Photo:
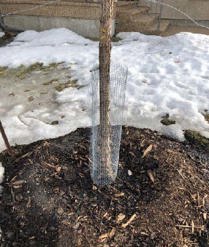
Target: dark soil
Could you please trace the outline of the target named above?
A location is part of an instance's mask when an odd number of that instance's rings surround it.
[[[0,201],[0,247],[19,246],[46,246],[51,247],[102,246],[127,247],[131,246],[150,247],[190,247],[197,246],[204,247],[209,246],[208,234],[209,222],[208,218],[209,210],[209,184],[208,155],[204,149],[198,149],[196,145],[191,145],[187,143],[180,143],[162,136],[155,132],[146,129],[142,130],[127,127],[123,129],[118,178],[114,184],[108,187],[98,188],[91,182],[89,167],[89,129],[79,129],[68,135],[56,139],[40,141],[29,145],[14,147],[18,155],[13,159],[5,152],[0,154],[0,158],[5,168],[5,179],[3,185],[4,189]]]
[[[0,38],[0,47],[4,46],[10,43],[14,40],[14,36],[15,37],[17,33],[11,32],[6,32],[4,36]]]

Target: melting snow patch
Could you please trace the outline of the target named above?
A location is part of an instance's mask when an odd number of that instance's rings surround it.
[[[188,33],[180,33],[169,37],[149,36],[138,33],[121,33],[117,35],[122,39],[118,42],[113,43],[112,56],[113,64],[118,63],[129,68],[126,96],[125,111],[125,120],[124,124],[140,128],[149,128],[155,130],[179,140],[184,140],[183,130],[190,129],[198,131],[208,137],[209,133],[209,124],[203,113],[209,109],[209,36],[205,35]],[[20,81],[11,82],[7,81],[5,85],[0,88],[0,117],[5,125],[11,144],[21,144],[46,138],[54,137],[68,133],[79,127],[86,127],[90,125],[90,101],[89,84],[92,80],[90,71],[98,62],[98,42],[84,38],[67,29],[61,28],[41,32],[27,31],[18,35],[10,45],[0,48],[0,66],[13,68],[22,65],[28,66],[37,62],[46,64],[63,62],[70,67],[69,73],[79,87],[74,87],[67,88],[50,96],[45,96],[44,101],[40,104],[35,100],[29,104],[25,95],[26,85]],[[32,79],[27,81],[27,85],[36,85],[31,100],[42,93],[47,93],[41,91],[41,71],[40,76],[35,83]],[[161,120],[167,113],[176,124],[168,126],[162,125]],[[54,121],[58,122],[57,126],[49,124]],[[0,151],[4,148],[0,139]],[[15,94],[8,101],[8,95]]]

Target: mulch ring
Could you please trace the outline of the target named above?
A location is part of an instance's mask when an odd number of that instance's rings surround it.
[[[196,146],[191,146],[187,143],[180,143],[162,136],[150,130],[124,127],[122,137],[119,170],[118,178],[114,184],[108,187],[99,188],[92,184],[89,168],[89,143],[90,129],[79,129],[68,135],[54,139],[41,141],[28,145],[14,147],[18,155],[13,159],[5,152],[1,153],[0,158],[5,168],[5,177],[2,196],[0,200],[0,224],[1,232],[0,246],[56,246],[60,247],[91,246],[116,246],[165,247],[169,246],[176,247],[197,246],[204,247],[209,246],[208,234],[209,222],[208,218],[209,208],[209,174],[207,163],[201,162],[199,155],[208,155],[202,150],[198,150]]]

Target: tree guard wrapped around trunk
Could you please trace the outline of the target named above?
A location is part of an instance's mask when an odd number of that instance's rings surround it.
[[[100,100],[99,79],[99,69],[92,71],[91,93],[92,97],[92,125],[91,148],[90,152],[92,161],[91,168],[91,176],[94,183],[99,186],[103,186],[108,185],[114,182],[116,178],[118,169],[119,155],[121,136],[123,120],[124,104],[125,100],[125,96],[127,77],[127,69],[119,65],[115,65],[110,67],[110,76],[109,93],[108,91],[109,99],[108,120],[105,124],[105,133],[108,137],[105,144],[104,141],[102,130],[103,127],[101,123],[102,119],[101,118]],[[103,152],[105,147],[105,153]]]
[[[93,161],[91,174],[94,183],[100,186],[108,185],[115,181],[117,174],[119,155],[119,150],[121,134],[121,127],[113,116],[116,114],[120,114],[120,112],[114,109],[113,106],[117,106],[117,100],[122,99],[124,104],[123,92],[125,95],[125,90],[122,89],[123,83],[119,83],[121,78],[126,81],[127,75],[127,71],[123,69],[119,72],[116,70],[120,67],[111,68],[111,41],[112,25],[111,25],[114,13],[115,0],[103,0],[101,3],[101,8],[102,12],[100,22],[100,31],[99,54],[99,70],[93,72],[94,79],[92,83],[92,117],[93,121],[92,126],[92,161]],[[124,74],[124,78],[120,76]],[[99,109],[98,114],[97,113],[97,109]]]

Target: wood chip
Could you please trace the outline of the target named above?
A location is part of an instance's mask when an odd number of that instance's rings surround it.
[[[103,216],[103,218],[107,220],[107,221],[111,220],[112,216],[111,218],[111,214],[110,216],[108,212],[106,212]]]
[[[108,233],[106,233],[99,236],[99,242],[104,242],[108,237]]]
[[[205,226],[204,225],[198,226],[192,225],[194,226],[190,225],[192,226],[185,224],[187,225],[176,225],[176,227],[181,228],[192,228],[192,227],[197,230],[202,231],[206,230],[205,229]]]
[[[203,200],[202,198],[202,203],[203,207],[205,207],[205,203],[208,196],[206,195],[208,194],[204,195]]]
[[[28,208],[32,207],[31,206],[31,198],[29,198],[27,203],[26,206]]]
[[[147,173],[149,178],[152,182],[153,184],[155,181],[154,176],[152,171],[150,170],[148,170]]]
[[[195,226],[193,221],[192,219],[191,226],[192,230],[192,234],[194,234],[195,228]]]
[[[134,175],[133,174],[131,170],[128,170],[128,175],[130,176]]]
[[[207,218],[207,213],[203,213],[203,218],[206,222]]]
[[[136,155],[132,152],[130,150],[129,154],[134,157],[136,157]]]
[[[125,194],[123,192],[115,194],[115,197],[119,198],[117,197],[123,197]]]
[[[57,166],[52,165],[46,162],[42,162],[44,165],[50,168],[55,169],[56,172]]]
[[[197,196],[197,202],[199,208],[200,205],[200,196],[198,191]]]
[[[25,183],[25,180],[16,180],[18,181],[14,181],[13,180],[12,185],[19,185]]]
[[[22,187],[22,185],[27,181],[23,180],[19,180],[17,181],[13,181],[11,184],[12,187],[14,188],[18,188]]]
[[[103,218],[108,218],[109,216],[109,215],[106,211],[103,216]]]
[[[114,236],[116,232],[116,228],[115,227],[113,228],[112,229],[109,233],[109,237],[110,239]]]
[[[98,188],[94,185],[93,184],[92,188],[95,192],[97,189]]]
[[[60,207],[57,209],[57,213],[60,215],[62,215],[64,213],[64,209]]]
[[[61,169],[61,167],[59,166],[57,167],[56,168],[56,172],[59,173],[60,173]]]
[[[151,143],[145,150],[143,153],[142,158],[143,158],[148,155],[149,152],[150,154],[151,150],[152,152],[153,146]]]
[[[135,214],[134,213],[126,223],[122,224],[122,227],[125,228],[132,223],[135,219],[137,215]]]
[[[113,227],[111,231],[106,233],[99,236],[99,242],[101,242],[101,243],[105,241],[106,239],[110,239],[115,235],[116,231],[115,226],[114,229]]]
[[[108,237],[108,233],[105,233],[99,236],[99,240],[100,242],[104,242]]]
[[[120,223],[122,220],[123,222],[123,220],[126,216],[123,214],[121,213],[117,216],[116,221],[118,223]]]

